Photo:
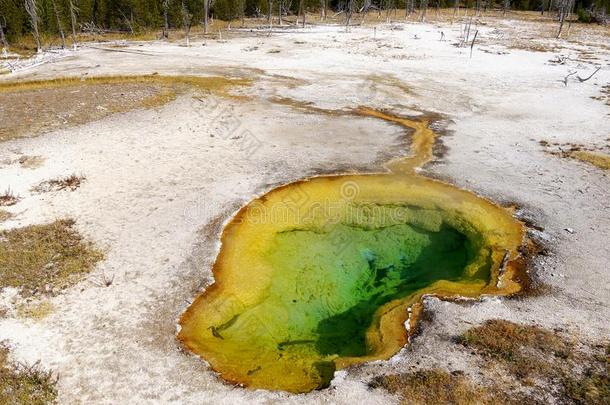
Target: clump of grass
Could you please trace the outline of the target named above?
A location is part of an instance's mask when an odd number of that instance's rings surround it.
[[[8,349],[4,344],[0,344],[0,403],[5,404],[19,404],[38,405],[54,403],[57,396],[57,377],[52,372],[43,370],[38,363],[31,366],[27,366],[20,364],[12,364],[8,359]]]
[[[383,387],[392,394],[398,394],[401,398],[401,404],[454,404],[458,405],[475,404],[504,404],[503,397],[485,387],[475,385],[461,373],[450,373],[441,369],[429,369],[409,373],[377,377],[369,384],[373,388]]]
[[[92,270],[96,263],[103,258],[102,252],[95,248],[91,242],[84,240],[74,227],[74,221],[70,219],[65,219],[42,225],[34,225],[0,232],[0,288],[7,287],[21,288],[22,295],[29,296],[40,294],[52,294],[61,289],[77,283],[82,275]]]
[[[560,334],[537,326],[522,325],[503,320],[490,320],[479,326],[468,330],[457,339],[460,343],[471,348],[484,357],[492,368],[499,364],[508,370],[509,374],[524,385],[532,387],[540,393],[547,392],[555,392],[559,402],[598,404],[610,404],[610,349],[608,345],[594,345],[583,343],[576,344],[574,340]]]
[[[15,204],[20,200],[19,196],[15,195],[12,190],[9,188],[4,191],[4,193],[0,194],[0,206],[11,206]]]
[[[3,210],[0,209],[0,222],[3,222],[9,219],[13,216],[10,212]]]
[[[41,192],[59,191],[66,190],[73,191],[80,187],[81,183],[85,180],[85,177],[73,174],[72,175],[55,179],[44,181],[39,184],[33,188],[33,191],[37,192]]]

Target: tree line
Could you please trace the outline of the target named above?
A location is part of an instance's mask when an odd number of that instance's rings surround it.
[[[222,20],[231,20],[247,17],[258,16],[262,17],[296,15],[303,12],[318,12],[322,15],[344,11],[351,13],[360,11],[383,10],[398,8],[404,9],[433,7],[443,8],[460,6],[470,8],[480,7],[484,9],[509,7],[516,10],[533,10],[544,11],[552,9],[561,12],[561,4],[566,0],[0,0],[0,41],[11,41],[31,33],[35,35],[51,34],[64,37],[76,36],[79,32],[96,30],[130,32],[157,30],[165,32],[172,28],[183,28],[200,23],[206,23],[210,17]],[[584,20],[589,13],[583,11],[592,10],[606,14],[610,12],[610,0],[569,0],[571,8]]]

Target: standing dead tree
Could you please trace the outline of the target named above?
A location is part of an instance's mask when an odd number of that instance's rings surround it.
[[[557,8],[559,13],[559,28],[557,33],[556,38],[560,38],[565,20],[567,18],[568,18],[571,11],[574,6],[575,0],[558,0],[557,4]]]
[[[162,2],[163,14],[164,21],[163,38],[168,39],[169,35],[169,17],[168,17],[170,5],[170,0],[163,0]]]
[[[76,0],[69,0],[69,4],[70,18],[72,34],[73,49],[76,50],[77,46],[76,26],[77,24],[77,14],[79,10],[75,3]]]
[[[405,19],[409,17],[415,10],[415,0],[406,0],[405,11]]]
[[[2,56],[6,56],[8,52],[9,45],[6,39],[4,32],[4,27],[6,26],[6,22],[5,18],[1,15],[0,24],[0,42],[2,45]]]
[[[268,7],[267,22],[269,26],[270,30],[272,26],[272,16],[273,4],[273,0],[268,0]]]
[[[420,0],[420,7],[421,11],[420,16],[420,22],[425,22],[426,18],[426,13],[428,6],[428,0]]]
[[[354,0],[348,0],[346,14],[346,32],[349,32],[349,28],[352,17],[353,12],[354,8]]]
[[[32,33],[36,43],[37,49],[37,53],[42,52],[42,49],[40,39],[40,35],[38,26],[39,22],[38,9],[36,2],[36,0],[25,0],[25,8],[28,15],[29,15],[32,28]]]
[[[186,0],[182,0],[181,10],[183,23],[183,27],[185,38],[185,44],[187,47],[190,46],[190,39],[189,37],[191,25],[191,20],[192,16],[189,12],[188,8],[186,4]]]
[[[56,18],[57,27],[60,34],[61,39],[62,43],[62,49],[65,49],[66,45],[65,36],[62,23],[61,21],[59,12],[55,0],[52,0],[52,6],[54,14]]]
[[[302,27],[304,28],[306,24],[306,9],[304,0],[300,0],[299,3],[299,14],[302,15]],[[297,17],[297,26],[298,24],[298,15]]]
[[[327,1],[325,0],[320,0],[320,19],[322,20],[326,20],[326,15]]]
[[[503,3],[503,17],[504,15],[505,17],[507,12],[510,8],[511,1],[509,0],[504,0]]]
[[[209,12],[211,4],[211,0],[204,0],[203,5],[204,3],[204,16],[203,20],[204,30],[204,34],[208,34],[209,20]]]

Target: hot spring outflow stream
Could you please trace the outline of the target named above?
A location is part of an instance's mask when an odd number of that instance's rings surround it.
[[[414,130],[411,157],[393,160],[387,165],[389,173],[314,177],[277,188],[243,207],[223,231],[221,250],[214,265],[215,283],[199,296],[182,316],[179,338],[189,349],[203,357],[225,379],[248,387],[303,392],[328,386],[336,369],[373,360],[390,358],[407,343],[408,333],[404,322],[414,323],[421,308],[422,295],[478,297],[483,294],[505,295],[518,292],[519,249],[524,239],[524,227],[506,210],[465,190],[415,174],[415,169],[431,160],[434,134],[426,122],[403,119],[368,109],[360,109],[360,114],[384,119]]]

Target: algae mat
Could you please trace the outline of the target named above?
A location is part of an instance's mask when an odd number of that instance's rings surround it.
[[[183,314],[178,338],[185,346],[205,359],[226,380],[249,387],[302,392],[328,386],[336,369],[372,360],[389,358],[408,342],[406,323],[413,325],[421,308],[421,297],[425,295],[478,297],[482,294],[506,295],[518,292],[519,249],[524,239],[524,227],[506,210],[467,191],[416,174],[414,170],[430,160],[435,137],[426,120],[415,121],[361,108],[357,113],[386,120],[414,130],[411,144],[412,156],[388,162],[388,173],[315,177],[275,189],[242,208],[223,231],[222,246],[213,269],[215,281]]]

